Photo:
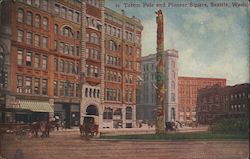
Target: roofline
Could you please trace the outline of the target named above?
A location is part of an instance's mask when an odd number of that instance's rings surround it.
[[[220,78],[206,77],[198,77],[184,76],[178,76],[178,80],[183,79],[197,80],[222,80],[226,81],[226,78]]]

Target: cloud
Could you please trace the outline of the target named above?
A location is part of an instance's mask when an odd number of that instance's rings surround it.
[[[174,48],[179,51],[179,75],[186,76],[195,76],[206,77],[223,78],[227,78],[227,83],[231,85],[239,83],[249,82],[249,35],[248,28],[249,30],[249,24],[247,20],[248,16],[248,12],[247,8],[210,8],[205,9],[193,8],[171,8],[163,9],[164,15],[164,48],[169,49]],[[154,12],[156,8],[146,8],[137,9],[133,8],[125,9],[126,13],[130,15],[134,15],[140,19],[144,27],[142,35],[142,55],[144,56],[149,54],[156,53],[156,22]],[[124,1],[118,1],[122,3]]]

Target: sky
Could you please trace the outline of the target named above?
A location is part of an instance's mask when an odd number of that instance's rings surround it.
[[[179,76],[207,77],[218,78],[227,78],[227,85],[232,85],[249,82],[249,24],[248,11],[250,8],[247,0],[226,0],[222,1],[210,0],[106,0],[105,6],[119,12],[123,9],[126,15],[130,17],[135,16],[140,19],[143,26],[144,27],[142,35],[142,56],[154,53],[156,53],[156,19],[155,10],[162,9],[164,16],[164,49],[176,49],[179,53]],[[235,2],[247,4],[249,6],[234,7]],[[146,3],[150,3],[154,6],[146,7],[142,6]],[[165,3],[165,6],[160,7],[155,5]],[[212,6],[212,3],[220,4],[220,6]],[[192,4],[195,4],[199,7],[194,7]],[[187,7],[180,7],[184,5]],[[167,6],[171,4],[173,6]]]

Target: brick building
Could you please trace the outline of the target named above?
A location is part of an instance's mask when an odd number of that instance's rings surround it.
[[[197,105],[197,121],[202,124],[209,124],[217,121],[223,118],[244,118],[249,119],[249,112],[250,94],[249,89],[250,91],[250,84],[239,84],[239,85],[223,87],[216,85],[210,88],[206,88],[198,90]]]
[[[119,13],[104,7],[104,0],[88,0],[84,1],[76,0],[20,0],[16,1],[2,1],[0,7],[1,16],[0,45],[0,57],[5,59],[0,63],[3,67],[1,75],[2,79],[1,90],[1,118],[6,122],[11,122],[20,121],[29,122],[37,120],[47,120],[54,115],[59,116],[61,120],[65,120],[67,127],[79,125],[80,119],[82,115],[87,114],[98,115],[101,123],[100,126],[111,127],[119,125],[123,127],[131,127],[135,125],[135,115],[137,78],[141,73],[140,69],[141,61],[141,32],[143,28],[139,20],[134,17],[130,18],[126,16],[124,12]]]
[[[178,78],[178,120],[181,122],[187,122],[196,121],[196,116],[197,100],[197,96],[198,90],[200,90],[202,88],[209,87],[214,85],[217,84],[222,87],[225,87],[226,85],[226,79],[213,78],[209,78],[189,77],[185,77],[179,76]]]

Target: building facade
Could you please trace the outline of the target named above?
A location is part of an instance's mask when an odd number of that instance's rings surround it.
[[[143,28],[139,20],[134,17],[130,18],[126,16],[124,12],[118,13],[105,7],[104,0],[79,1],[75,0],[19,0],[17,1],[3,1],[0,6],[1,15],[0,48],[0,58],[4,58],[1,69],[3,73],[1,73],[1,119],[7,122],[30,122],[38,120],[47,120],[55,115],[65,122],[67,127],[78,126],[82,120],[81,117],[86,114],[93,115],[98,115],[100,120],[100,127],[107,127],[111,128],[120,125],[120,127],[133,127],[135,124],[136,100],[135,95],[137,85],[137,78],[141,73],[140,69],[141,61],[141,33]]]
[[[152,54],[141,58],[143,59],[142,60],[142,64],[143,68],[142,71],[143,79],[142,84],[141,103],[137,103],[137,119],[139,120],[150,121],[154,121],[156,114],[156,88],[157,90],[156,81],[156,54]],[[169,49],[164,52],[164,56],[165,86],[165,121],[173,121],[177,120],[178,104],[178,51],[174,49]]]
[[[205,88],[198,91],[197,104],[197,121],[202,124],[210,124],[215,122],[221,119],[230,118],[230,119],[235,118],[240,118],[249,119],[249,112],[250,94],[249,89],[250,91],[250,84],[239,84],[239,85],[223,87],[216,85],[210,88]]]
[[[226,85],[226,79],[212,78],[208,78],[188,77],[180,77],[182,76],[178,77],[178,108],[179,106],[178,113],[178,121],[185,123],[190,123],[188,122],[196,121],[197,101],[197,96],[198,90],[202,89],[203,88],[210,87],[217,84],[218,85],[222,87],[225,87]]]

